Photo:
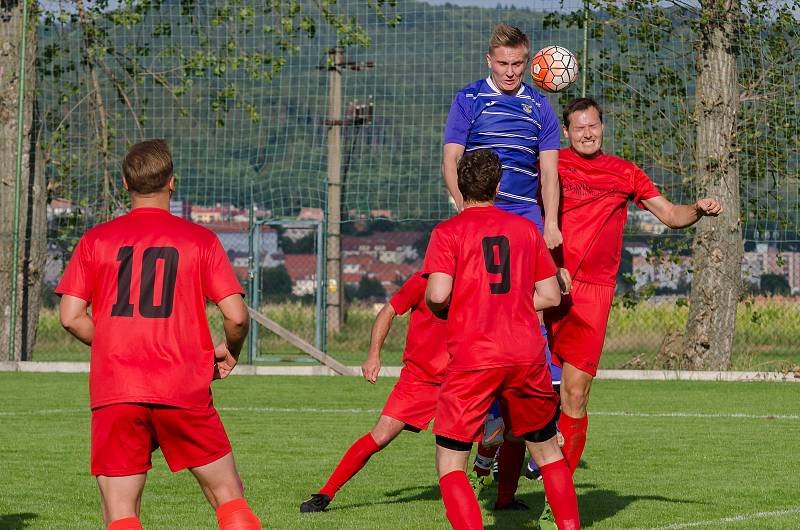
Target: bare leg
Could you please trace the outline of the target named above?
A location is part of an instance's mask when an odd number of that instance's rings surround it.
[[[230,453],[209,464],[189,469],[197,480],[205,496],[214,509],[227,502],[244,497],[241,482],[232,453]]]
[[[381,415],[378,421],[371,431],[372,436],[378,446],[383,449],[401,433],[405,427],[405,423],[388,416]]]
[[[141,505],[141,498],[146,479],[146,473],[117,477],[100,475],[96,477],[100,493],[104,521],[107,527],[113,521],[130,517],[138,517]]]

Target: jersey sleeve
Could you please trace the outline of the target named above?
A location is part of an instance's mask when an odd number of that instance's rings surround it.
[[[644,208],[644,207],[641,201],[660,196],[660,193],[646,173],[634,164],[633,177],[633,202],[640,208]]]
[[[444,144],[452,143],[455,144],[466,145],[469,131],[471,124],[471,114],[467,98],[464,92],[460,91],[456,95],[450,109],[445,126],[444,135]]]
[[[545,243],[544,239],[537,234],[539,233],[534,233],[535,244],[536,246],[534,253],[534,269],[533,274],[534,282],[538,282],[544,280],[553,276],[557,273],[557,269],[550,252]]]
[[[423,275],[427,276],[436,272],[447,274],[455,278],[456,262],[456,251],[453,238],[438,226],[432,231],[431,238],[426,253],[423,266]]]
[[[426,287],[426,282],[422,276],[418,273],[411,276],[401,287],[390,300],[390,303],[398,315],[404,314],[421,303],[424,298]]]
[[[560,132],[558,120],[554,110],[546,97],[542,99],[541,109],[542,127],[539,140],[539,151],[554,150],[560,150]]]
[[[228,257],[218,238],[215,236],[204,267],[203,274],[204,296],[215,304],[227,297],[233,294],[245,294],[241,286]]]
[[[55,290],[55,294],[75,296],[89,302],[91,301],[93,280],[94,275],[93,270],[90,245],[86,240],[86,235],[80,239],[60,280]]]

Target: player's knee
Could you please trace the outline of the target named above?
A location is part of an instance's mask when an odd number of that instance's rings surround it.
[[[555,415],[552,420],[548,424],[541,428],[524,434],[523,437],[526,441],[534,443],[542,443],[547,441],[556,436],[557,433],[556,418]]]
[[[436,438],[436,444],[441,447],[447,449],[455,451],[464,451],[469,452],[472,448],[472,442],[465,442],[449,438],[443,436],[437,435]]]
[[[581,411],[585,410],[588,400],[588,387],[581,385],[563,385],[562,383],[561,388],[562,407],[568,411]]]

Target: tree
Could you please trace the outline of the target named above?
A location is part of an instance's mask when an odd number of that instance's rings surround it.
[[[268,268],[263,270],[261,277],[261,292],[266,295],[266,299],[271,302],[281,302],[286,300],[291,297],[293,282],[284,264],[276,267]]]
[[[0,236],[4,250],[0,255],[0,310],[3,316],[3,325],[0,329],[0,348],[7,351],[12,332],[14,336],[14,350],[8,352],[8,360],[28,360],[35,343],[36,324],[41,304],[42,277],[46,252],[46,222],[44,173],[36,150],[37,130],[34,124],[34,106],[37,4],[28,0],[27,47],[22,49],[23,17],[24,2],[1,2],[0,7],[0,128],[0,180]],[[22,73],[25,79],[22,107],[22,121],[18,121],[18,106]],[[16,300],[12,300],[12,275],[16,275]],[[20,185],[16,184],[18,163],[21,168]],[[13,248],[15,227],[19,242],[16,249]],[[22,139],[21,151],[16,150],[19,133]],[[23,72],[20,71],[20,56],[24,55]],[[14,250],[19,258],[14,261]],[[15,329],[10,329],[13,320]],[[17,202],[21,207],[16,211]]]
[[[361,278],[357,288],[353,293],[353,298],[361,300],[382,300],[386,298],[386,293],[380,281],[365,274]]]

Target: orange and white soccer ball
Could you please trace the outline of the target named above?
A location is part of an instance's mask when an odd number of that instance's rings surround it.
[[[578,77],[578,65],[577,60],[573,53],[561,46],[547,46],[536,53],[532,59],[531,68],[531,75],[536,85],[547,92],[557,92],[569,87]]]

